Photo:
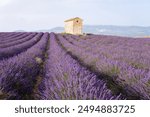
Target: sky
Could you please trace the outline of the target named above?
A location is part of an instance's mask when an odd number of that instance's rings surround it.
[[[64,26],[64,20],[69,19],[75,17],[79,17],[83,19],[84,20],[84,24],[91,25],[113,25],[134,26],[150,26],[150,14],[149,16],[150,8],[150,0],[0,0],[0,31],[2,32],[6,32],[18,30],[33,31],[46,29],[50,29],[54,27]]]

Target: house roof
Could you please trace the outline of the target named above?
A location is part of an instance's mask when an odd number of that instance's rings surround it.
[[[72,20],[79,19],[83,21],[81,18],[77,17],[73,18],[63,21],[65,22],[74,21]]]

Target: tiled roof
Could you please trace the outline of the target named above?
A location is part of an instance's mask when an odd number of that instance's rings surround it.
[[[77,17],[73,18],[63,21],[65,22],[67,22],[77,19],[83,20],[81,18]]]

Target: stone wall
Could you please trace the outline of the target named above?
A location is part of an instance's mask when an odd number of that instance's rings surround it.
[[[65,32],[68,33],[78,35],[82,34],[82,25],[83,27],[82,20],[80,19],[76,19],[69,21],[65,22]]]
[[[78,19],[79,20],[74,20],[74,27],[73,25],[74,29],[73,27],[74,31],[73,30],[74,34],[78,35],[81,34],[82,34],[82,21]],[[78,22],[77,23],[77,21],[78,21]]]
[[[65,22],[65,32],[68,33],[73,34],[74,33],[73,30],[73,21],[68,21],[70,22]]]

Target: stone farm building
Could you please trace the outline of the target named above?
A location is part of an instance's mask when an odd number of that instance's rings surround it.
[[[74,35],[78,35],[82,34],[83,20],[81,18],[77,17],[75,18],[69,19],[65,21],[65,33],[74,34]]]

